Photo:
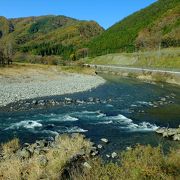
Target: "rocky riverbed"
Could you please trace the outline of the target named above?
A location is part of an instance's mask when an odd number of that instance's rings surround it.
[[[104,79],[98,76],[92,75],[73,74],[67,73],[55,73],[50,76],[44,72],[42,73],[36,72],[32,73],[31,71],[31,74],[24,76],[19,75],[15,77],[13,76],[8,77],[4,76],[0,76],[0,106],[5,106],[8,104],[22,100],[27,99],[37,98],[39,97],[50,96],[67,94],[84,91],[89,90],[98,86],[104,83],[105,81]]]

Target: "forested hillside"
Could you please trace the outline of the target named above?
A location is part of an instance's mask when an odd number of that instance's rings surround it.
[[[85,52],[87,54],[88,49],[85,49],[85,44],[89,42],[91,39],[100,34],[104,31],[102,27],[99,26],[96,22],[92,21],[81,21],[71,18],[63,16],[42,16],[38,17],[32,17],[12,19],[7,19],[4,17],[0,17],[0,48],[11,49],[14,51],[11,53],[18,53],[16,52],[27,54],[45,56],[55,55],[59,55],[63,59],[67,59],[71,57],[75,59],[74,54],[79,53],[78,56],[83,56]]]
[[[111,53],[120,52],[133,52],[139,49],[155,49],[161,47],[163,48],[168,47],[175,47],[180,46],[180,0],[159,0],[148,7],[137,12],[124,19],[113,26],[96,38],[90,42],[89,47],[91,51],[91,55],[93,56]]]
[[[69,59],[74,60],[89,56],[97,56],[111,53],[132,52],[140,50],[151,50],[170,47],[180,47],[180,0],[159,0],[148,7],[137,12],[127,17],[114,25],[107,30],[106,31],[94,21],[83,21],[63,16],[45,16],[11,19],[7,19],[4,17],[0,17],[0,50],[5,49],[6,57],[10,57],[13,53],[17,55],[15,59],[22,61],[30,56],[28,62],[35,62],[43,61],[40,63],[47,63],[47,60],[42,59],[42,57],[58,56],[61,60],[65,60]],[[37,57],[34,60],[32,55]]]

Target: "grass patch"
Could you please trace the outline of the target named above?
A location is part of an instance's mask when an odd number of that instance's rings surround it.
[[[61,66],[61,70],[65,72],[74,73],[86,74],[91,75],[95,75],[95,70],[92,68],[91,68],[80,66],[74,65],[76,66]]]
[[[110,65],[129,66],[135,67],[152,68],[163,68],[176,69],[180,69],[180,48],[166,48],[168,49],[163,49],[159,51],[160,50],[154,51],[141,52],[131,53],[122,53],[108,54],[103,56],[99,56],[94,58],[86,58],[84,61],[88,64],[99,64],[104,65],[102,64]]]
[[[26,76],[28,74],[30,76],[36,73],[38,73],[51,76],[52,75],[60,75],[58,74],[64,72],[71,73],[78,73],[82,74],[93,75],[95,74],[95,70],[92,68],[83,67],[82,65],[76,64],[64,66],[56,65],[47,65],[39,64],[21,63],[14,63],[14,64],[9,66],[3,67],[0,68],[0,76],[10,77],[14,77],[18,75],[24,75]]]
[[[3,153],[5,156],[9,156],[16,152],[20,147],[19,141],[20,140],[16,138],[12,140],[7,143],[3,144],[1,144],[1,146]]]

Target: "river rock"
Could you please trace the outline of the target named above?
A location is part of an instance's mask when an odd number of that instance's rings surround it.
[[[175,103],[172,101],[167,102],[170,104],[171,104]]]
[[[77,100],[76,99],[76,103],[79,104],[83,104],[84,102],[85,101]]]
[[[127,152],[128,151],[132,150],[132,147],[126,147]]]
[[[168,132],[169,131],[164,131],[163,133],[163,137],[169,137]]]
[[[32,103],[32,105],[37,105],[38,103],[38,101],[37,100],[33,100]]]
[[[155,133],[162,134],[165,132],[166,128],[159,128],[155,131],[157,132]]]
[[[92,168],[89,163],[85,162],[84,161],[83,166],[87,168],[87,169],[91,169]]]
[[[93,97],[89,97],[88,100],[90,102],[94,102],[94,98]]]
[[[43,141],[39,140],[41,141],[36,141],[36,146],[39,147],[43,148],[44,146],[44,141]]]
[[[101,141],[105,143],[108,143],[109,142],[108,139],[104,138],[102,138]]]
[[[107,156],[105,157],[110,158],[110,155],[108,154],[105,155]]]
[[[180,141],[180,134],[177,134],[173,136],[173,140],[176,141]]]
[[[49,103],[53,106],[57,104],[57,102],[53,100],[50,100]]]
[[[161,98],[161,101],[165,102],[166,100],[166,98]]]
[[[177,129],[169,128],[167,132],[168,132],[168,136],[172,136],[176,134],[177,133]]]
[[[49,151],[49,147],[45,147],[41,149],[41,152],[47,153]]]
[[[24,148],[24,149],[21,150],[18,154],[20,158],[27,159],[31,157],[31,154],[29,150]]]
[[[31,145],[28,143],[24,143],[23,147],[24,146],[25,147],[29,147]]]
[[[35,153],[34,152],[35,147],[33,143],[32,145],[30,145],[24,148],[29,151],[31,155]]]
[[[74,101],[70,98],[67,98],[66,96],[65,101],[66,104],[70,104]]]
[[[94,151],[91,153],[91,157],[92,155],[93,157],[98,155],[100,153],[98,151]]]
[[[30,106],[30,103],[25,103],[25,106],[28,107]]]
[[[100,101],[100,99],[99,98],[95,98],[94,102],[95,101],[97,103],[101,102]]]
[[[46,156],[44,155],[40,155],[38,158],[38,162],[41,167],[43,167],[47,166],[48,162],[48,160]]]
[[[117,153],[115,152],[114,151],[111,155],[111,156],[113,159],[117,157]]]
[[[55,142],[58,142],[60,137],[59,133],[58,135],[55,136]]]
[[[43,106],[45,106],[45,100],[39,100],[38,103],[38,105]]]
[[[40,155],[41,151],[41,149],[39,148],[35,148],[34,150],[34,154],[39,155]]]
[[[102,149],[104,147],[100,144],[96,147],[98,147],[98,149]]]

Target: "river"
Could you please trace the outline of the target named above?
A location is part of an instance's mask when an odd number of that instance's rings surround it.
[[[173,146],[177,144],[169,139],[165,139],[155,133],[155,130],[159,127],[178,127],[180,123],[180,89],[179,87],[167,84],[154,84],[143,82],[133,79],[122,78],[109,75],[102,75],[107,81],[105,84],[95,89],[81,93],[76,93],[72,95],[58,96],[53,98],[59,98],[68,97],[74,99],[84,100],[91,97],[100,99],[101,103],[85,103],[77,105],[68,105],[41,110],[32,110],[28,112],[15,112],[10,114],[5,112],[0,114],[0,143],[5,142],[17,136],[23,142],[34,142],[35,140],[49,137],[53,137],[59,133],[73,133],[77,132],[85,134],[87,138],[89,138],[98,145],[101,138],[107,138],[110,142],[103,151],[107,153],[110,151],[118,151],[123,150],[130,146],[133,146],[137,144],[149,144],[153,146],[160,144],[165,147]]]

